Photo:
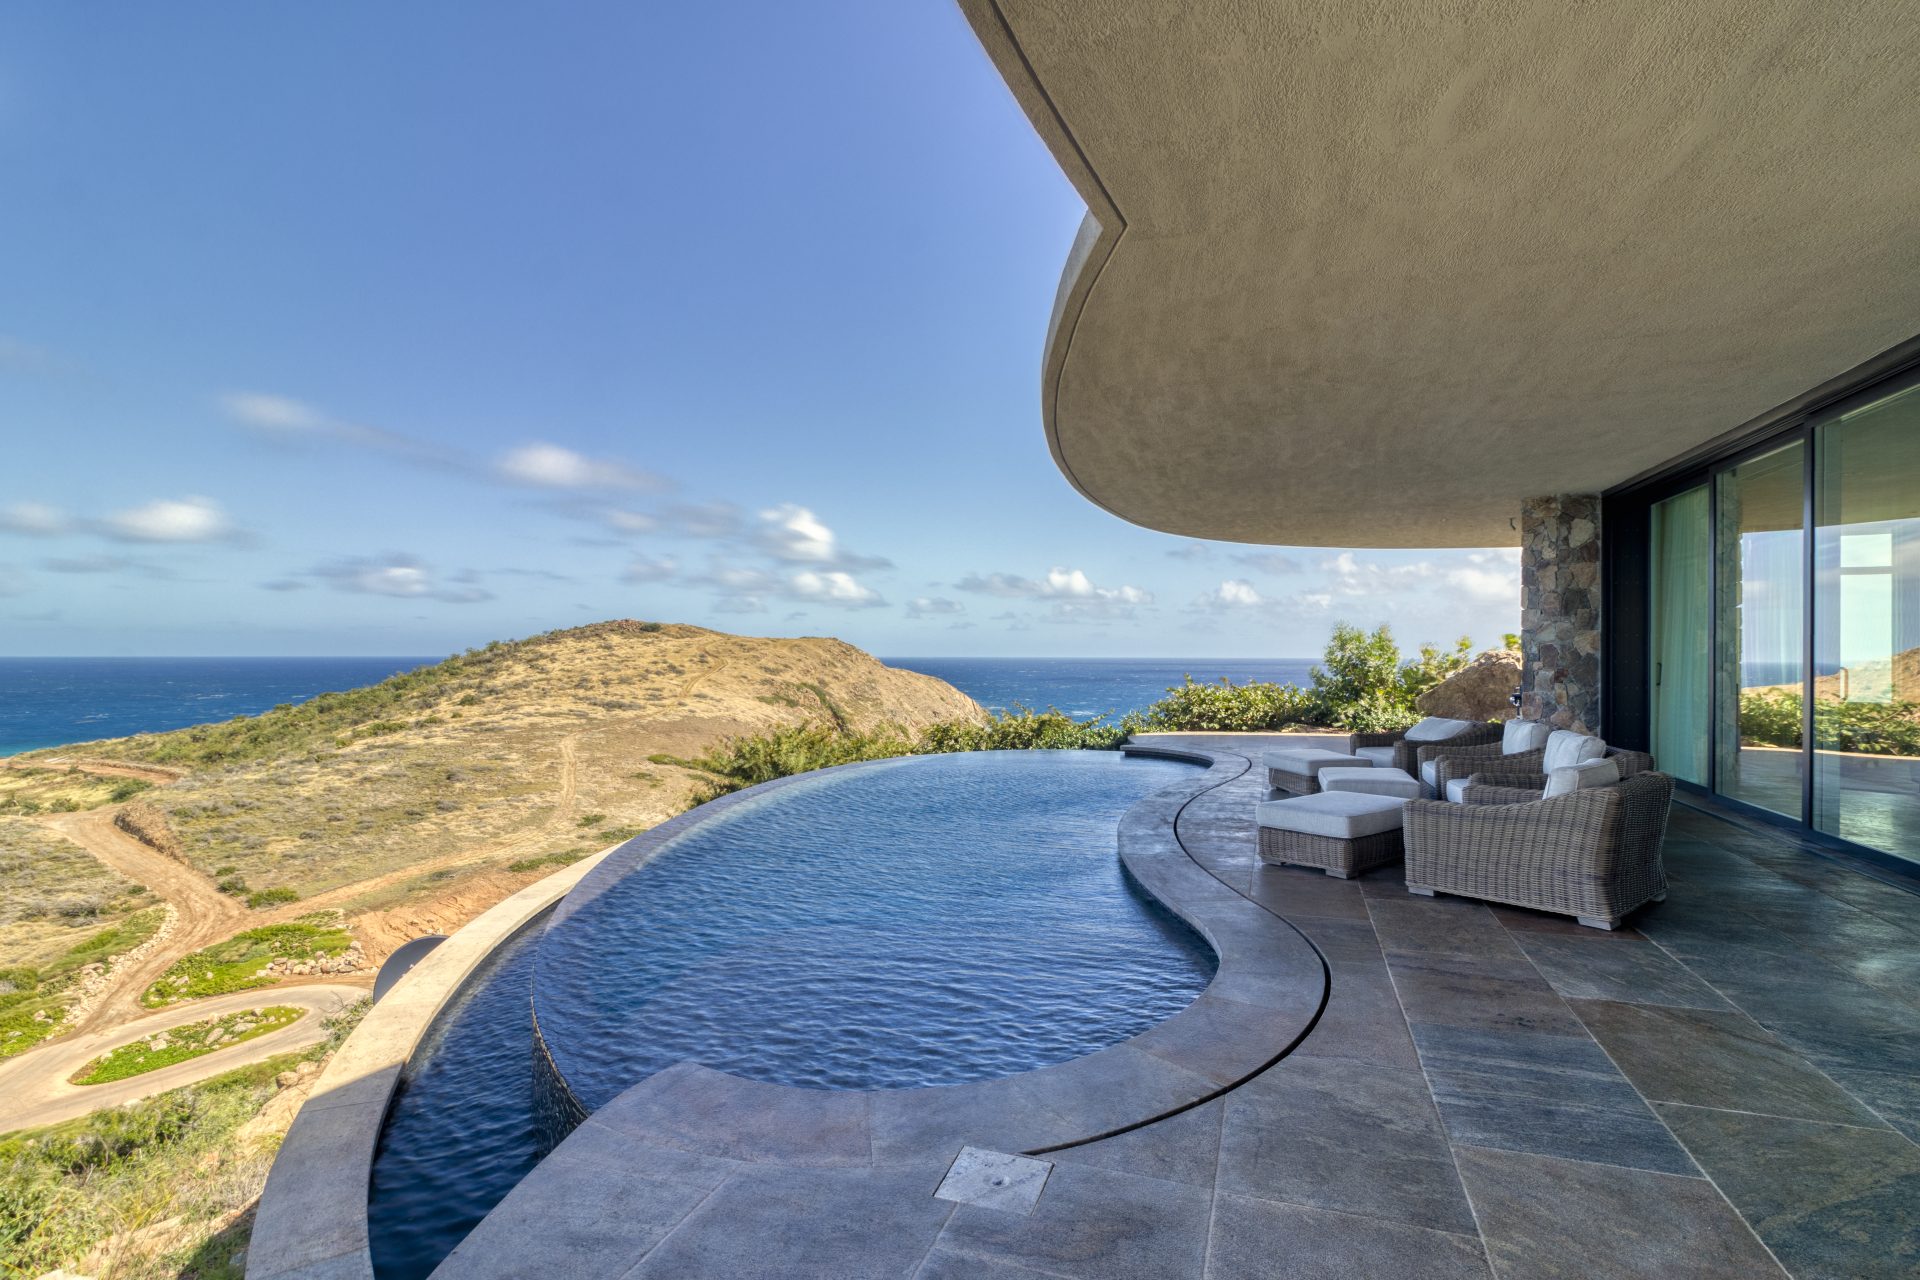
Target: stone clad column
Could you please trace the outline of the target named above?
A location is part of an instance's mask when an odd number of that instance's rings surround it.
[[[1522,564],[1523,717],[1583,731],[1600,733],[1600,605],[1600,498],[1596,495],[1555,495],[1523,501],[1521,520]]]

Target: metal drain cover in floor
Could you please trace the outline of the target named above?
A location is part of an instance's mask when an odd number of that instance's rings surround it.
[[[1031,1213],[1054,1165],[1047,1161],[964,1146],[934,1194],[936,1198],[1024,1215]]]

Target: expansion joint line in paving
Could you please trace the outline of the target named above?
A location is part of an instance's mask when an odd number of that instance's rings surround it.
[[[1252,759],[1233,753],[1244,766],[1235,775],[1200,790],[1182,802],[1171,819],[1174,840],[1194,865],[1292,931],[1311,947],[1321,966],[1322,988],[1320,1002],[1301,1031],[1272,1057],[1248,1073],[1212,1091],[1181,1105],[1140,1120],[1080,1139],[1031,1149],[1021,1154],[1039,1156],[1084,1146],[1139,1130],[1205,1105],[1232,1092],[1275,1066],[1298,1048],[1312,1033],[1323,1015],[1331,996],[1332,970],[1323,951],[1313,940],[1272,909],[1225,880],[1195,856],[1179,834],[1179,820],[1189,806],[1199,799],[1237,781],[1253,768]],[[1193,759],[1190,753],[1145,751],[1138,754],[1186,755]],[[1216,755],[1209,763],[1219,762]]]

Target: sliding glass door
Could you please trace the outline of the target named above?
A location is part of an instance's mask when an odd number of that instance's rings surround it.
[[[1805,801],[1804,719],[1805,673],[1805,448],[1797,441],[1721,471],[1715,482],[1716,520],[1715,788],[1724,795],[1782,814],[1800,818]]]
[[[1650,615],[1652,675],[1650,722],[1652,752],[1664,770],[1691,783],[1707,785],[1710,733],[1711,509],[1708,486],[1701,485],[1654,505],[1651,512],[1651,584]]]
[[[1858,409],[1818,429],[1815,492],[1815,641],[1813,818],[1818,830],[1920,861],[1920,387]]]

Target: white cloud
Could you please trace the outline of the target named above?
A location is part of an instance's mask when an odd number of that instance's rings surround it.
[[[201,496],[175,500],[159,499],[109,516],[102,525],[109,536],[125,541],[150,542],[209,542],[233,538],[237,532],[222,510],[210,499]]]
[[[742,523],[742,512],[732,504],[721,502],[677,504],[667,511],[667,519],[674,531],[684,536],[698,538],[726,538],[739,533]]]
[[[17,567],[10,564],[0,563],[0,596],[8,596],[22,594],[27,590],[29,583],[27,575]]]
[[[425,565],[413,557],[397,553],[377,558],[352,557],[334,561],[316,568],[312,574],[340,591],[402,599],[429,599],[452,603],[474,603],[494,598],[492,593],[476,585],[445,585],[438,582]],[[456,574],[455,579],[471,579],[471,574]]]
[[[666,581],[674,577],[678,569],[676,561],[670,557],[651,558],[640,555],[631,562],[621,576],[622,581],[629,584],[642,584]]]
[[[955,584],[960,590],[1004,598],[1023,598],[1069,600],[1098,600],[1130,605],[1149,604],[1154,599],[1151,593],[1131,585],[1109,588],[1096,586],[1084,571],[1057,566],[1050,569],[1043,580],[1035,580],[1005,573],[971,574]]]
[[[660,478],[616,460],[592,458],[562,446],[548,442],[533,442],[511,450],[499,459],[495,468],[497,474],[512,482],[550,489],[657,489],[664,486]]]
[[[11,532],[43,536],[62,534],[72,527],[72,521],[62,510],[47,504],[29,501],[16,503],[0,509],[0,530]]]
[[[645,533],[655,531],[659,526],[659,519],[647,513],[623,510],[612,510],[606,514],[607,525],[622,533]]]
[[[1265,573],[1282,575],[1300,572],[1304,566],[1297,558],[1278,552],[1248,552],[1236,554],[1232,558],[1235,562]]]
[[[1215,549],[1209,544],[1197,541],[1189,541],[1169,550],[1165,554],[1170,558],[1191,562],[1211,560]]]
[[[1243,579],[1224,580],[1215,591],[1214,597],[1220,604],[1235,607],[1253,607],[1262,603],[1262,598],[1251,583]]]
[[[805,570],[793,575],[789,581],[790,592],[794,597],[852,608],[876,607],[886,603],[879,593],[859,582],[846,572],[835,570],[820,572]]]
[[[824,524],[810,508],[788,502],[757,512],[760,525],[753,540],[760,551],[780,561],[849,570],[890,567],[892,563],[884,558],[854,554],[841,547],[833,530]]]
[[[941,597],[919,596],[909,602],[906,612],[909,618],[923,618],[964,614],[964,607],[959,602]]]
[[[253,392],[228,392],[217,398],[230,417],[244,425],[264,431],[294,433],[325,431],[331,426],[330,419],[324,413],[310,405],[284,396]]]

